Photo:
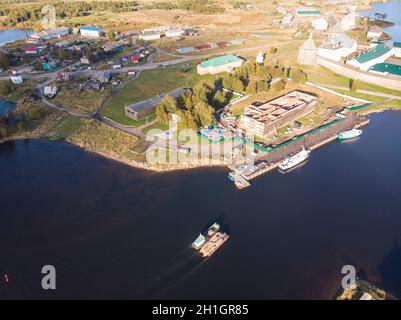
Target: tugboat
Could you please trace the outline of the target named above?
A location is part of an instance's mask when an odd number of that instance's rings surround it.
[[[355,129],[353,129],[348,131],[341,132],[343,133],[338,134],[338,138],[340,141],[352,139],[359,137],[363,132],[362,130],[353,128]]]
[[[310,151],[303,148],[303,150],[296,154],[292,156],[287,158],[279,165],[279,169],[283,171],[286,171],[292,168],[293,168],[306,160],[307,160],[311,152]]]
[[[205,258],[210,256],[221,246],[228,240],[229,236],[224,232],[220,231],[220,225],[217,223],[215,223],[207,230],[206,235],[200,234],[196,240],[192,243],[192,247],[196,250]]]

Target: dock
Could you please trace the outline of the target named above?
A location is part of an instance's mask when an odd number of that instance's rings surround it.
[[[250,186],[251,185],[248,181],[243,175],[236,171],[233,171],[229,173],[229,175],[234,181],[234,182],[239,189],[246,188]]]
[[[353,114],[348,117],[315,129],[280,145],[276,147],[270,152],[260,157],[255,161],[258,163],[265,162],[266,164],[260,169],[252,173],[247,175],[243,173],[238,173],[236,174],[248,182],[249,181],[269,172],[275,170],[284,159],[302,150],[302,148],[306,148],[312,151],[321,147],[338,139],[337,135],[344,131],[350,130],[353,128],[360,128],[367,125],[369,121],[367,118]],[[235,170],[231,166],[230,169]]]

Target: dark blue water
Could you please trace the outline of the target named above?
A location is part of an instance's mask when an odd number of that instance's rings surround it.
[[[375,13],[387,14],[386,20],[393,22],[394,26],[385,29],[385,32],[390,35],[393,39],[393,41],[401,41],[401,1],[394,1],[386,3],[376,2],[372,3],[372,9],[367,11],[362,11],[361,14],[364,15],[368,14],[370,17],[374,18]]]
[[[33,32],[32,30],[16,29],[12,29],[8,30],[0,30],[0,46],[5,44],[24,39],[27,36],[31,35]]]
[[[7,102],[1,99],[0,100],[0,115],[2,115],[15,108],[17,106],[13,103]]]
[[[177,298],[194,299],[251,298],[266,299],[311,298],[330,299],[340,286],[342,265],[352,264],[371,281],[401,296],[401,128],[401,113],[388,112],[375,115],[359,140],[352,143],[334,143],[314,152],[303,167],[289,174],[272,173],[255,180],[251,188],[238,192],[227,178],[227,172],[221,169],[206,169],[160,174],[134,169],[94,155],[67,144],[50,142],[44,140],[22,141],[0,145],[0,274],[8,274],[10,283],[0,282],[0,298]],[[229,241],[209,259],[202,261],[189,246],[199,232],[215,219],[223,224],[231,235]],[[40,288],[41,267],[46,264],[54,265],[57,270],[57,289],[51,293]]]

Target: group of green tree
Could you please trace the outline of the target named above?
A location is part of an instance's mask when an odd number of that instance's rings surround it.
[[[263,65],[250,61],[248,61],[240,67],[234,70],[234,72],[227,74],[223,79],[223,86],[228,89],[238,92],[243,92],[249,94],[253,94],[261,92],[276,91],[280,91],[284,89],[287,78],[290,77],[295,83],[305,83],[307,79],[307,75],[302,70],[294,68],[290,68],[280,65]]]
[[[172,2],[160,2],[144,5],[144,9],[151,9],[170,10],[179,9],[196,13],[203,14],[213,14],[225,12],[224,8],[217,5],[212,1],[208,0],[179,0]]]
[[[156,115],[159,122],[163,124],[168,124],[172,117],[172,114],[176,114],[179,120],[177,124],[178,129],[190,128],[195,130],[202,126],[210,126],[214,120],[215,111],[225,106],[228,102],[230,98],[229,94],[222,90],[220,86],[214,84],[212,85],[203,81],[202,81],[196,85],[191,92],[187,92],[183,94],[177,99],[167,95],[156,108]]]
[[[13,85],[12,87],[11,81],[7,80],[0,80],[0,97],[4,98],[8,95],[13,91]]]
[[[96,12],[107,11],[116,13],[123,12],[131,12],[137,10],[138,3],[135,1],[98,1],[72,1],[68,2],[62,1],[51,1],[45,4],[50,4],[54,6],[56,10],[56,14],[58,18],[69,18],[83,16]],[[4,26],[13,26],[20,22],[27,22],[25,21],[35,22],[41,19],[41,11],[44,4],[42,3],[30,3],[22,6],[18,5],[2,5],[0,8],[0,16],[5,16],[7,17],[0,22]]]
[[[9,68],[12,64],[12,60],[11,56],[5,53],[1,52],[0,53],[0,68],[5,70],[5,69]]]

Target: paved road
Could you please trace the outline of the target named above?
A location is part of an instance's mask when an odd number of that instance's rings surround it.
[[[285,42],[281,42],[264,44],[257,46],[239,49],[235,49],[205,54],[203,55],[179,56],[175,59],[163,62],[158,63],[154,63],[150,62],[140,66],[135,66],[125,67],[118,69],[113,69],[107,70],[113,73],[124,73],[133,70],[137,71],[150,70],[158,68],[162,66],[165,67],[184,63],[189,62],[195,60],[203,59],[223,53],[228,54],[237,54],[250,51],[261,50],[261,49],[284,45],[290,43],[290,41]],[[64,69],[53,72],[47,73],[43,73],[21,74],[22,78],[26,79],[49,78],[54,79],[56,78],[58,73]],[[85,69],[70,73],[74,76],[83,76],[92,75],[100,70],[93,70]],[[8,80],[12,76],[6,75],[1,75],[0,80]],[[164,51],[157,48],[154,49],[159,50],[163,52]]]

